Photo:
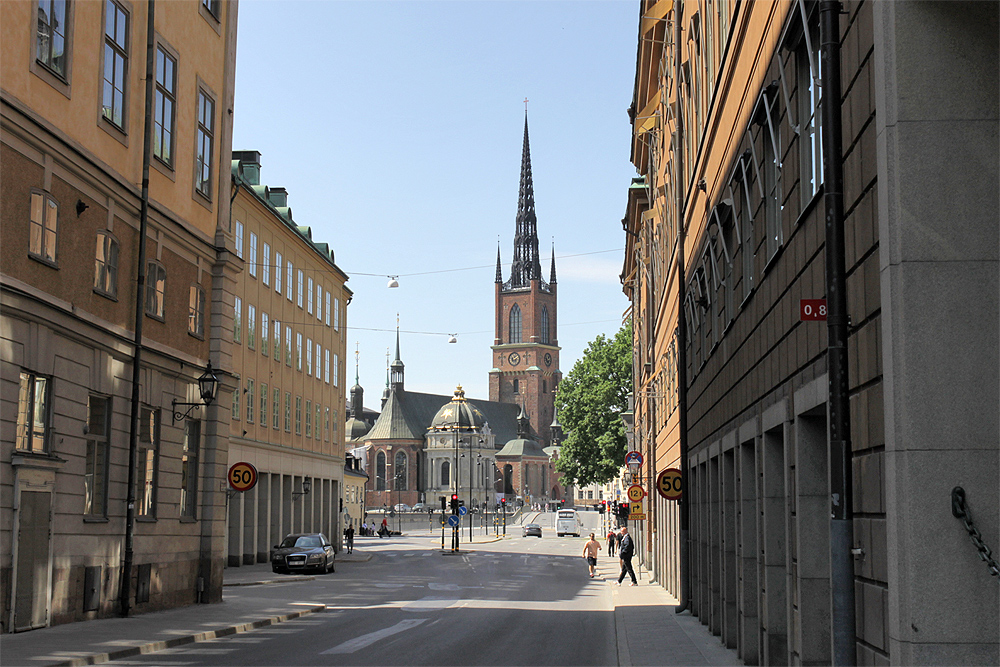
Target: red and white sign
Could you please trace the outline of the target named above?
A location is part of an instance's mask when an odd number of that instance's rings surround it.
[[[823,321],[827,320],[827,303],[826,299],[802,299],[800,302],[800,321]]]

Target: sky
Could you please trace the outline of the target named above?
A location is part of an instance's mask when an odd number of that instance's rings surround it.
[[[366,406],[377,409],[386,380],[386,351],[394,353],[397,313],[406,389],[450,395],[460,383],[470,398],[487,398],[494,328],[494,280],[498,241],[506,281],[512,256],[526,99],[540,254],[546,280],[553,246],[557,257],[559,367],[565,376],[598,334],[614,335],[629,304],[619,284],[625,238],[621,226],[628,186],[636,171],[629,161],[631,129],[627,114],[633,92],[639,3],[627,1],[294,2],[287,0],[240,0],[233,149],[262,152],[261,183],[287,188],[295,223],[312,227],[313,241],[329,243],[354,295],[347,311],[347,387],[354,385],[356,348]],[[389,275],[398,276],[399,288],[387,289]]]

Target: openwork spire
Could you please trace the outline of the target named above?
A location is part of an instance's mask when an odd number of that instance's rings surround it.
[[[514,253],[511,272],[510,287],[515,288],[529,286],[531,280],[541,280],[541,273],[538,248],[537,227],[531,168],[527,118],[526,112],[524,131],[519,189],[518,208],[516,220],[516,231],[514,243]]]
[[[496,266],[496,272],[495,283],[503,283],[501,264],[500,248],[498,243],[497,259]]]
[[[557,283],[556,274],[556,266],[554,250],[554,244],[552,250],[551,264],[550,277],[549,281],[550,285],[554,285]]]

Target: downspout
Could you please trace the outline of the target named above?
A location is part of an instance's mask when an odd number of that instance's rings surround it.
[[[852,518],[852,481],[848,370],[848,320],[845,269],[841,98],[841,64],[839,34],[840,1],[824,0],[820,4],[820,28],[822,71],[822,132],[824,172],[826,283],[828,315],[829,440],[831,521],[830,525],[832,622],[832,664],[837,665],[856,665],[856,644]]]
[[[140,390],[141,360],[144,312],[146,254],[146,240],[148,224],[149,192],[149,170],[151,157],[152,135],[153,84],[155,73],[155,0],[149,0],[147,12],[146,57],[142,173],[140,210],[139,246],[138,250],[134,329],[135,337],[132,365],[132,382],[127,485],[127,498],[124,555],[120,584],[120,612],[122,617],[128,617],[130,608],[131,578],[134,556],[135,505],[136,501],[135,474],[140,408]]]
[[[677,358],[679,438],[679,452],[681,476],[681,498],[678,502],[680,525],[680,559],[679,604],[674,613],[680,613],[689,609],[691,585],[689,534],[688,435],[686,353],[686,317],[684,305],[686,297],[685,269],[686,215],[684,204],[686,198],[681,190],[684,179],[679,177],[677,190],[678,234],[678,311]],[[677,96],[676,103],[680,106],[680,42],[681,38],[680,17],[683,11],[683,1],[679,0],[674,6],[674,59]],[[677,157],[677,174],[684,174],[683,135],[684,130],[682,116],[679,112],[675,116],[677,129],[675,140],[674,153]]]

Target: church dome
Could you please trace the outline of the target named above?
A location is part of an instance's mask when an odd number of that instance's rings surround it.
[[[370,430],[370,426],[362,420],[353,417],[347,421],[345,427],[345,433],[348,440],[355,440],[364,436],[367,435]]]
[[[465,392],[459,385],[452,400],[440,408],[434,417],[429,427],[429,431],[446,431],[481,432],[486,423],[486,418],[479,409],[465,398]]]

